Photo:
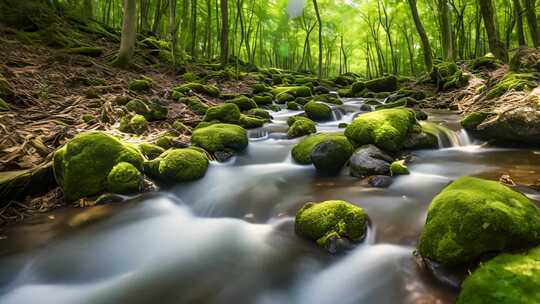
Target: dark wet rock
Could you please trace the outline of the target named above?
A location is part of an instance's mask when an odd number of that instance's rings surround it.
[[[518,143],[533,146],[540,146],[540,111],[537,110],[531,107],[524,107],[522,108],[515,108],[485,121],[478,125],[473,132],[477,135],[485,139],[494,141],[498,143],[505,144]]]
[[[314,88],[314,92],[317,94],[326,94],[330,93],[330,90],[327,88],[323,86],[318,86]]]
[[[438,140],[436,136],[430,133],[424,132],[419,133],[411,133],[407,138],[405,142],[403,147],[406,149],[438,149]]]
[[[393,182],[393,180],[390,176],[382,175],[375,175],[367,178],[367,184],[372,187],[379,188],[386,188],[390,187]]]
[[[390,164],[394,159],[390,156],[380,149],[373,145],[364,145],[354,152],[350,160],[350,175],[357,177],[362,177],[374,175],[386,175],[390,173]]]
[[[107,193],[100,195],[95,201],[96,206],[97,205],[102,205],[114,203],[120,203],[125,201],[129,199],[129,196],[122,195],[113,193]]]
[[[335,141],[326,141],[317,145],[314,149],[311,154],[311,159],[314,165],[318,172],[327,175],[333,175],[338,174],[349,159],[352,151],[343,145]]]
[[[234,152],[230,151],[218,151],[213,154],[218,162],[225,162],[232,158],[235,155]]]

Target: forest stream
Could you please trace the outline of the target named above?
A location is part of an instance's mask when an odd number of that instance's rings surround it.
[[[349,175],[346,167],[339,176],[330,178],[317,175],[315,167],[298,165],[291,159],[290,150],[300,139],[286,139],[287,118],[302,112],[283,109],[275,114],[272,123],[249,131],[250,143],[246,151],[223,163],[213,161],[204,179],[171,187],[156,193],[143,194],[120,204],[110,204],[83,209],[61,208],[10,227],[3,234],[9,241],[0,248],[0,303],[35,303],[35,299],[43,299],[38,303],[179,303],[218,303],[454,303],[458,290],[446,286],[418,267],[413,253],[424,224],[429,203],[447,184],[459,177],[467,175],[496,180],[505,173],[526,183],[540,178],[540,150],[483,147],[482,142],[471,140],[459,123],[459,116],[447,110],[428,110],[430,124],[438,130],[439,150],[414,150],[409,166],[410,174],[396,177],[388,188],[374,188]],[[331,256],[309,241],[298,238],[294,232],[294,215],[305,202],[318,202],[331,199],[345,200],[361,206],[369,214],[370,222],[367,235],[361,243],[344,253]],[[337,131],[339,123],[349,123],[366,109],[363,98],[349,98],[342,105],[333,106],[334,120],[317,124],[318,132]],[[533,201],[540,201],[540,193],[528,188],[519,187]]]

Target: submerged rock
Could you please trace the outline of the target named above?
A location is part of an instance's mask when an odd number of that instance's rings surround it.
[[[165,152],[154,160],[145,163],[145,173],[162,181],[169,183],[193,181],[201,178],[205,175],[209,165],[209,160],[205,154],[193,148],[185,148],[183,149],[172,149]]]
[[[386,175],[390,173],[390,164],[394,159],[383,151],[377,147],[373,145],[366,145],[361,147],[355,151],[350,159],[349,165],[350,169],[350,175],[357,177],[364,177],[374,175]]]
[[[540,244],[540,210],[526,196],[511,189],[497,182],[469,177],[462,177],[451,184],[435,197],[430,205],[425,226],[420,238],[418,248],[422,257],[435,261],[447,266],[454,265],[465,265],[477,260],[484,255],[488,254],[532,247]]]
[[[73,201],[83,197],[96,195],[108,190],[107,178],[113,167],[122,162],[128,163],[134,166],[139,171],[142,169],[143,157],[137,149],[104,132],[86,132],[78,135],[61,148],[54,153],[54,173],[56,181],[63,187],[65,200]]]
[[[357,146],[368,144],[374,144],[380,148],[389,151],[398,151],[403,148],[406,139],[409,134],[414,132],[418,127],[414,112],[411,110],[403,108],[388,109],[362,114],[351,123],[345,130],[345,136]]]
[[[209,152],[213,153],[219,151],[232,150],[236,152],[242,152],[248,145],[248,137],[245,129],[237,125],[219,123],[194,130],[191,139],[193,144],[204,149]]]
[[[313,151],[317,145],[323,142],[330,141],[334,141],[343,146],[347,150],[353,150],[353,146],[342,133],[320,133],[318,134],[310,135],[302,140],[301,142],[294,146],[291,152],[293,159],[300,164],[307,165],[312,163],[311,156]]]
[[[466,278],[461,287],[461,291],[456,302],[458,304],[506,303],[517,304],[540,303],[540,248],[538,247],[528,252],[520,254],[502,254],[487,262],[480,265],[470,276]]]
[[[390,187],[394,180],[390,177],[385,175],[375,175],[367,178],[367,184],[372,187],[379,188],[386,188]]]
[[[301,236],[317,242],[319,246],[327,248],[333,254],[336,248],[333,246],[338,239],[344,238],[354,242],[360,242],[365,236],[367,231],[368,217],[363,209],[355,205],[348,202],[335,200],[318,203],[307,203],[297,212],[295,220],[295,230],[297,234]]]
[[[316,145],[311,154],[311,160],[318,172],[327,175],[333,175],[338,174],[349,159],[353,151],[352,146],[344,145],[336,141],[328,140],[330,141],[325,141]]]

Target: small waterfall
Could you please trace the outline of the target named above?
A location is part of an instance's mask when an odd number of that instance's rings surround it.
[[[461,128],[458,130],[453,130],[443,125],[432,122],[421,122],[422,127],[425,132],[435,135],[437,137],[439,146],[440,148],[457,147],[469,146],[472,145],[471,139],[465,130]]]

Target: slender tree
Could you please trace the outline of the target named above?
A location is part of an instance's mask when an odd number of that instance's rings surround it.
[[[136,40],[137,14],[137,9],[136,0],[124,0],[124,10],[122,30],[120,49],[117,57],[113,64],[120,67],[125,67],[129,66],[131,60],[134,52]]]
[[[524,0],[524,4],[526,17],[528,26],[533,44],[536,47],[540,46],[540,33],[538,29],[537,19],[536,12],[536,0]]]
[[[506,47],[500,39],[496,26],[495,13],[495,9],[492,0],[479,0],[480,10],[483,18],[484,24],[488,38],[488,42],[490,50],[495,56],[504,62],[508,62],[508,55]]]
[[[318,43],[319,47],[318,68],[318,75],[319,81],[322,77],[323,65],[323,38],[322,31],[323,31],[321,18],[318,5],[317,0],[313,0],[313,3],[318,23]]]
[[[432,69],[433,63],[431,46],[425,30],[419,16],[416,3],[416,0],[408,0],[411,11],[412,16],[419,36],[421,41],[423,50],[424,58],[424,62],[426,71],[430,72]]]
[[[228,8],[228,0],[220,0],[221,8],[221,21],[222,19],[221,26],[221,53],[220,55],[222,64],[227,64],[229,60],[229,39]]]

